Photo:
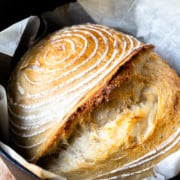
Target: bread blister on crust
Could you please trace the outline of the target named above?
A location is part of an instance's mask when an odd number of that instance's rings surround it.
[[[79,179],[117,176],[122,176],[136,174],[150,173],[152,166],[166,156],[176,150],[179,146],[179,107],[179,94],[180,80],[176,73],[156,54],[152,52],[152,46],[141,43],[132,37],[103,26],[90,24],[86,24],[63,29],[49,36],[38,44],[25,54],[15,71],[9,86],[9,104],[12,140],[19,151],[25,153],[25,157],[38,162],[41,166],[58,174],[62,174],[71,179]],[[175,143],[171,149],[169,140],[172,135]],[[137,160],[139,164],[136,170],[133,165]],[[163,148],[164,154],[159,153]],[[127,164],[130,164],[127,169],[125,168]]]

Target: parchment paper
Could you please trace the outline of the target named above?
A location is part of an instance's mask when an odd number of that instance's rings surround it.
[[[133,35],[140,40],[145,42],[155,44],[155,51],[168,61],[173,68],[180,74],[180,22],[180,0],[150,0],[152,1],[144,0],[88,0],[78,0],[78,3],[70,3],[60,7],[58,7],[53,11],[42,13],[42,20],[41,24],[39,18],[35,16],[31,16],[15,24],[1,32],[0,33],[0,51],[3,55],[3,60],[0,55],[0,68],[2,63],[4,63],[6,58],[13,57],[12,59],[18,60],[17,59],[16,55],[18,50],[24,48],[22,54],[42,36],[48,33],[65,26],[87,22],[93,22],[103,24],[108,26]],[[178,151],[162,161],[154,167],[154,173],[157,177],[149,177],[148,180],[162,180],[171,178],[180,173],[180,150]],[[4,115],[0,117],[0,125],[2,128],[2,122],[7,119],[7,103],[4,88],[0,87],[0,112],[3,111]],[[17,155],[18,162],[22,163],[26,167],[36,174],[45,176],[49,173],[41,173],[45,171],[36,166],[30,165],[21,156]],[[2,143],[1,142],[0,147],[3,148],[13,157],[15,152],[10,148]],[[44,28],[40,37],[37,37],[38,30],[42,23]],[[6,131],[5,134],[4,140],[9,139]],[[49,178],[55,177],[53,174],[50,173]],[[5,127],[8,128],[8,122]],[[56,177],[57,178],[63,178],[61,177]]]

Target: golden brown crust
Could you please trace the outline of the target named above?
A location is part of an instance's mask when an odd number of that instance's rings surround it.
[[[58,31],[44,39],[29,50],[22,58],[15,70],[11,78],[8,88],[8,96],[9,104],[11,136],[12,142],[17,150],[24,153],[27,158],[32,161],[36,161],[40,157],[52,151],[61,139],[66,135],[68,127],[75,122],[69,117],[76,112],[78,108],[89,106],[93,103],[92,99],[104,89],[113,76],[124,63],[128,61],[136,54],[144,48],[152,48],[152,45],[147,45],[140,42],[131,36],[124,34],[103,26],[92,24],[86,24],[84,25],[74,26]]]

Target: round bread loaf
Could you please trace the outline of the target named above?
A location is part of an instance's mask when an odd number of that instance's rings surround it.
[[[179,137],[180,117],[180,79],[174,70],[160,57],[152,51],[152,45],[142,43],[133,37],[101,25],[93,24],[83,24],[65,28],[49,35],[28,50],[19,62],[12,75],[8,87],[8,97],[11,140],[16,150],[30,161],[38,163],[41,166],[55,173],[63,175],[69,179],[76,179],[118,177],[132,178],[132,176],[141,177],[145,177],[150,174],[153,166],[162,159],[179,149],[180,145]]]

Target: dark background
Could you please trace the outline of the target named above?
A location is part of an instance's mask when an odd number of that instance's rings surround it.
[[[52,10],[56,7],[69,2],[74,2],[77,0],[50,0],[52,1],[46,0],[42,0],[44,1],[38,0],[0,0],[0,31],[4,29],[10,25],[22,19],[31,15],[39,15],[43,12],[47,11]]]

